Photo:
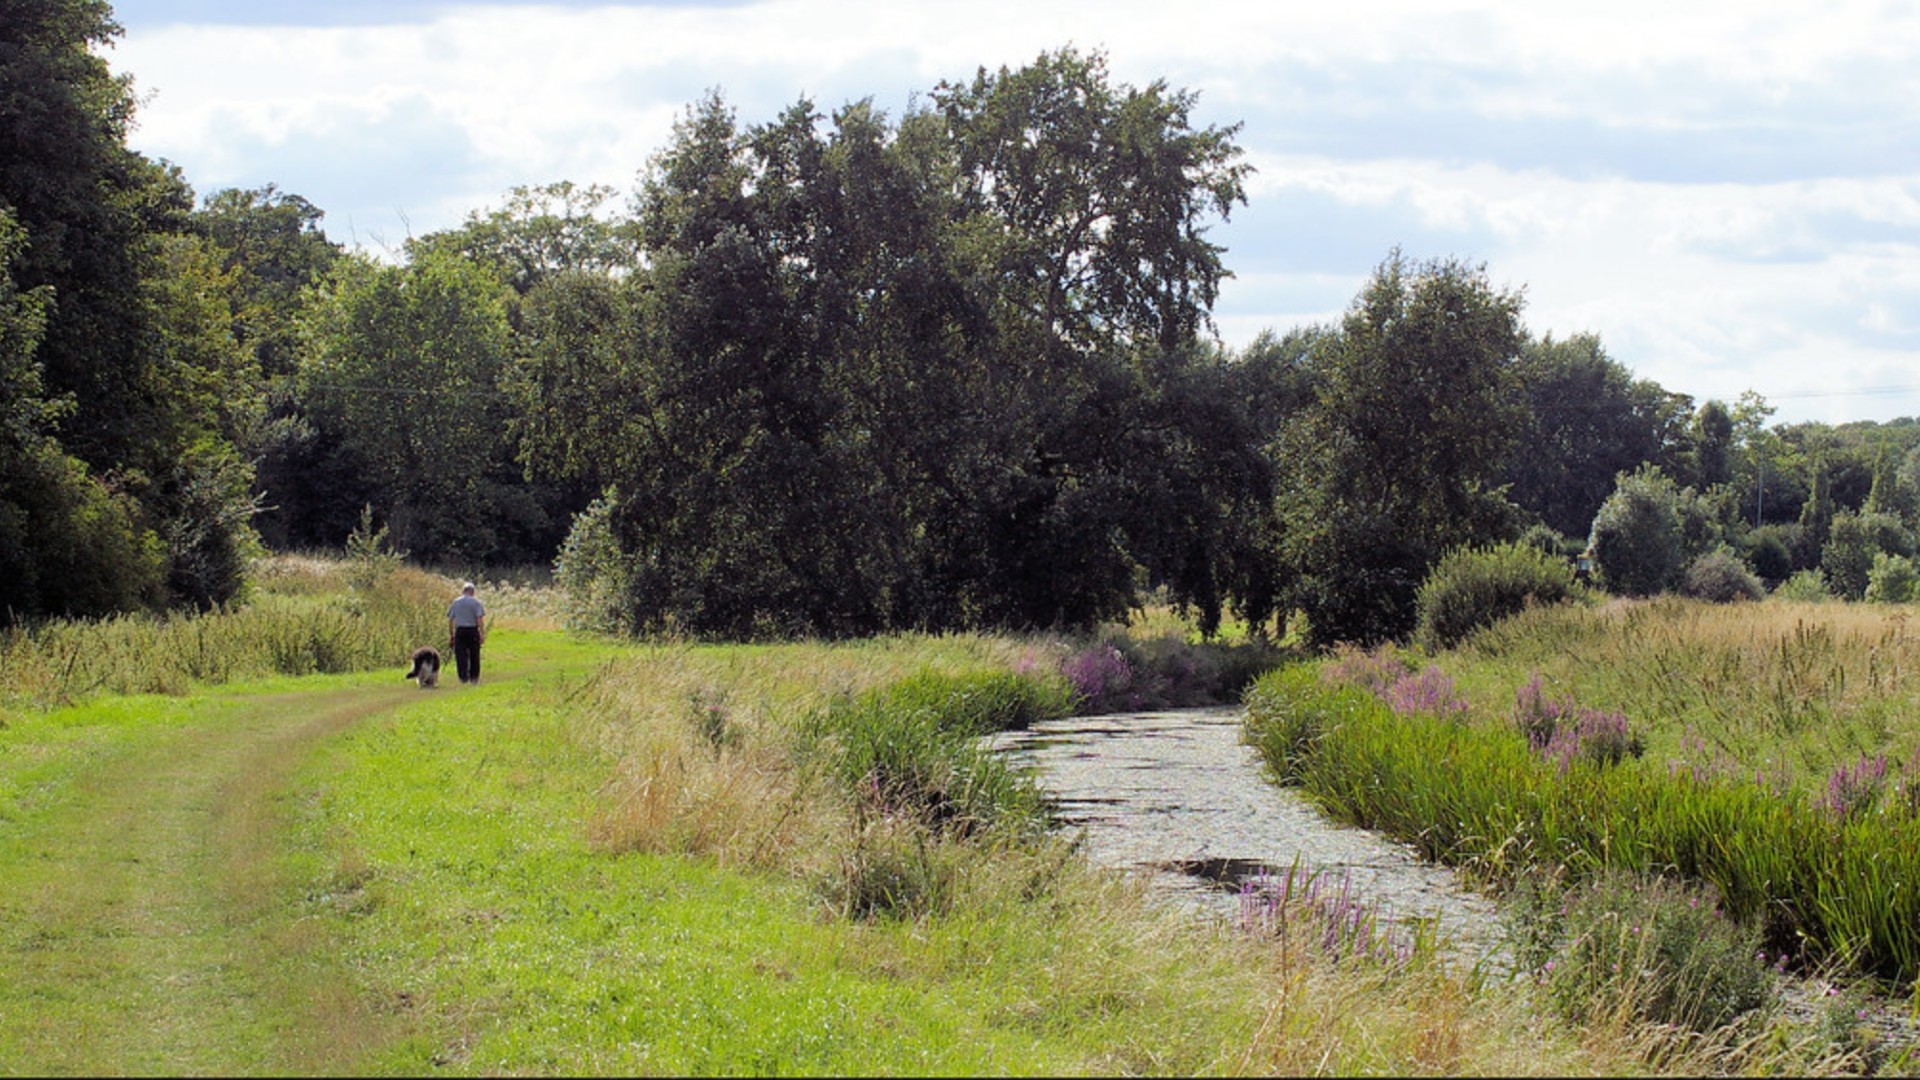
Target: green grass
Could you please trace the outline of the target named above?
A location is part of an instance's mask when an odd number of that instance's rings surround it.
[[[1400,715],[1365,692],[1327,687],[1310,666],[1266,677],[1250,697],[1250,733],[1280,777],[1303,785],[1336,816],[1406,838],[1431,856],[1505,883],[1544,869],[1586,876],[1606,867],[1673,875],[1714,885],[1733,913],[1763,926],[1773,950],[1910,984],[1920,975],[1920,813],[1909,793],[1918,778],[1895,766],[1886,789],[1845,818],[1823,804],[1828,772],[1866,752],[1899,751],[1912,736],[1914,652],[1902,618],[1842,608],[1722,607],[1664,601],[1609,610],[1556,609],[1517,616],[1435,660],[1440,669],[1459,676],[1475,705],[1463,723],[1421,714]],[[1515,691],[1537,672],[1552,690],[1583,705],[1626,710],[1631,728],[1646,741],[1645,756],[1606,767],[1583,759],[1563,765],[1532,752],[1512,718]]]
[[[810,750],[802,719],[841,701],[897,699],[935,709],[994,703],[969,723],[998,723],[1039,701],[1006,676],[1058,651],[1051,644],[972,636],[908,636],[836,645],[644,646],[573,637],[505,620],[489,641],[484,685],[421,693],[392,671],[252,679],[163,696],[96,696],[64,709],[22,711],[0,735],[0,1072],[40,1073],[1213,1073],[1613,1073],[1640,1067],[1632,1031],[1581,1032],[1533,1012],[1525,991],[1435,969],[1334,962],[1304,944],[1199,928],[1150,904],[1140,887],[1087,867],[1066,843],[996,833],[940,834],[868,806]],[[832,894],[877,853],[926,861],[940,872],[945,902],[911,916],[850,917]],[[1677,1072],[1724,1067],[1725,1058],[1663,1058]]]

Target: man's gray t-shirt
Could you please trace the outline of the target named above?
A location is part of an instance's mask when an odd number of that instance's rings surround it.
[[[485,615],[484,606],[475,596],[461,595],[454,600],[450,606],[448,615],[456,628],[478,627],[480,618]]]

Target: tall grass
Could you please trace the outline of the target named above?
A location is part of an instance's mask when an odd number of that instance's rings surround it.
[[[95,693],[185,693],[192,687],[261,676],[343,672],[404,663],[413,648],[445,638],[444,603],[451,591],[446,581],[407,567],[383,567],[375,574],[353,563],[283,556],[257,566],[252,598],[199,616],[126,615],[103,620],[56,620],[25,628],[13,628],[0,635],[0,707],[43,709],[72,703]]]
[[[1597,614],[1528,612],[1438,660],[1465,672],[1482,694],[1466,720],[1394,708],[1358,687],[1326,684],[1313,664],[1263,677],[1249,696],[1249,734],[1282,780],[1300,783],[1337,816],[1404,837],[1432,858],[1472,868],[1490,880],[1508,883],[1540,868],[1563,868],[1578,878],[1609,868],[1674,875],[1714,885],[1732,914],[1762,926],[1773,949],[1902,981],[1920,978],[1920,817],[1898,783],[1887,783],[1866,805],[1835,813],[1827,781],[1837,760],[1858,787],[1857,747],[1870,733],[1882,748],[1903,729],[1884,722],[1911,704],[1909,641],[1900,622],[1864,620],[1837,608],[1835,620],[1815,622],[1798,610],[1786,627],[1737,626],[1696,605],[1663,602]],[[1646,754],[1555,752],[1508,704],[1524,698],[1535,663],[1564,686],[1593,715],[1620,721],[1605,731],[1626,747],[1645,735]],[[1752,770],[1751,762],[1778,764],[1784,742],[1817,783]]]

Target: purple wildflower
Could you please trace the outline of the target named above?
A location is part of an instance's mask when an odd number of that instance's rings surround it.
[[[1876,802],[1887,781],[1888,762],[1885,754],[1870,758],[1863,756],[1855,765],[1838,767],[1829,777],[1825,792],[1819,804],[1831,814],[1843,821],[1870,810]]]
[[[1384,696],[1390,707],[1399,715],[1424,714],[1446,719],[1459,719],[1468,711],[1468,703],[1455,692],[1453,680],[1438,668],[1430,666],[1420,673],[1406,675],[1397,680]]]

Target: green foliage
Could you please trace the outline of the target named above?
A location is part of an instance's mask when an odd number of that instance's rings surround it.
[[[1775,585],[1787,579],[1793,572],[1793,558],[1791,549],[1780,528],[1775,525],[1749,531],[1745,541],[1747,564],[1764,583]]]
[[[863,820],[902,818],[939,833],[963,836],[990,829],[1017,835],[1043,827],[1048,813],[1044,798],[1032,782],[978,740],[977,736],[1067,712],[1070,700],[1061,684],[1008,673],[968,677],[923,674],[816,711],[802,727],[822,747],[833,774],[852,796]]]
[[[341,246],[329,240],[320,226],[323,211],[301,196],[280,191],[273,183],[252,190],[224,189],[208,195],[192,219],[193,230],[211,245],[232,281],[225,295],[235,336],[264,377],[277,379],[292,375],[297,365],[297,321],[304,308],[308,290],[324,281],[341,253]]]
[[[1125,616],[1141,584],[1165,585],[1213,627],[1243,587],[1264,618],[1274,605],[1260,558],[1268,470],[1250,412],[1261,398],[1224,356],[1196,341],[1224,270],[1203,224],[1241,200],[1244,169],[1229,130],[1193,126],[1190,94],[1113,85],[1102,58],[1064,50],[1022,67],[935,89],[931,106],[892,122],[864,102],[822,116],[803,100],[769,123],[743,128],[717,96],[692,109],[646,176],[635,210],[647,265],[624,283],[559,272],[530,288],[524,307],[529,338],[507,384],[521,408],[525,461],[617,494],[594,521],[616,544],[623,623],[633,630],[733,638],[990,625],[1081,628]]]
[[[1571,565],[1563,558],[1522,542],[1456,550],[1439,561],[1416,595],[1416,639],[1428,650],[1450,648],[1481,627],[1488,626],[1531,605],[1560,603],[1577,595]]]
[[[1839,818],[1811,799],[1788,797],[1748,773],[1700,764],[1674,769],[1657,754],[1604,766],[1578,755],[1555,759],[1537,751],[1508,723],[1469,722],[1390,708],[1373,696],[1348,687],[1315,687],[1315,680],[1295,669],[1263,677],[1248,695],[1248,735],[1278,776],[1303,786],[1321,806],[1342,820],[1397,835],[1433,859],[1468,867],[1494,881],[1512,881],[1533,871],[1563,871],[1576,882],[1607,868],[1672,874],[1715,887],[1735,920],[1757,927],[1770,943],[1803,942],[1809,960],[1834,959],[1860,972],[1908,980],[1920,972],[1920,894],[1907,883],[1920,879],[1920,819],[1907,809]]]
[[[510,559],[529,532],[543,528],[540,511],[512,477],[505,439],[505,405],[498,388],[511,351],[503,286],[481,265],[431,252],[403,267],[382,267],[363,260],[341,260],[325,294],[310,311],[298,388],[314,424],[337,441],[343,453],[334,467],[359,472],[374,487],[374,500],[399,544],[423,558]]]
[[[1837,599],[1829,586],[1824,571],[1817,569],[1796,571],[1771,594],[1780,600],[1798,602],[1822,602]]]
[[[348,537],[345,548],[349,569],[349,580],[354,588],[365,591],[373,589],[403,566],[407,553],[393,549],[388,528],[384,525],[375,527],[372,506],[363,504],[358,524]]]
[[[1606,354],[1598,337],[1584,333],[1558,341],[1550,335],[1526,341],[1515,371],[1527,403],[1527,414],[1505,465],[1509,498],[1563,534],[1584,537],[1620,473],[1633,471],[1644,464],[1672,465],[1685,443],[1686,406],[1684,397],[1665,391],[1651,380],[1635,379],[1630,370]]]
[[[575,275],[601,280],[633,269],[639,264],[632,224],[618,215],[602,217],[599,210],[616,195],[610,186],[561,181],[537,186],[518,185],[509,191],[503,208],[485,213],[471,212],[462,226],[407,241],[409,258],[420,259],[431,253],[447,253],[488,266],[521,297],[526,295],[542,283],[556,276]]]
[[[1555,1008],[1573,1023],[1590,1024],[1630,1015],[1649,1022],[1708,1034],[1774,1002],[1777,993],[1754,927],[1735,924],[1721,913],[1712,893],[1660,878],[1610,872],[1564,890],[1536,884],[1515,891],[1509,912],[1517,931],[1517,961],[1542,986]]]
[[[140,524],[144,515],[134,499],[111,490],[94,478],[83,463],[63,453],[48,440],[11,461],[10,475],[0,476],[0,623],[50,616],[91,617],[158,606],[164,599],[166,552],[162,539]]]
[[[1875,553],[1873,566],[1869,574],[1869,582],[1864,594],[1864,600],[1879,603],[1908,603],[1920,598],[1920,571],[1916,570],[1914,560],[1906,556],[1894,555],[1882,551]]]
[[[1518,531],[1511,506],[1493,488],[1519,418],[1511,391],[1513,365],[1521,344],[1518,294],[1494,289],[1482,269],[1451,261],[1414,264],[1396,252],[1376,270],[1337,333],[1324,340],[1314,354],[1317,399],[1304,417],[1285,431],[1278,447],[1281,575],[1316,642],[1369,642],[1400,636],[1414,627],[1416,590],[1434,562],[1455,547],[1508,538]]]
[[[1257,748],[1278,782],[1284,785],[1302,784],[1317,755],[1318,743],[1357,718],[1391,714],[1379,697],[1358,685],[1327,686],[1313,666],[1302,664],[1281,669],[1257,680],[1247,694],[1249,742]]]
[[[337,586],[320,592],[299,588],[287,570],[268,568],[257,597],[188,617],[129,614],[95,621],[55,620],[0,635],[0,701],[22,702],[38,709],[67,704],[98,693],[183,693],[191,687],[266,676],[341,672],[402,665],[414,647],[444,638],[444,583],[413,570],[386,574],[372,586],[349,593]],[[129,576],[114,576],[111,584],[133,579]]]
[[[1732,478],[1731,458],[1734,439],[1734,421],[1726,405],[1719,401],[1709,400],[1701,405],[1693,418],[1691,432],[1693,444],[1691,486],[1702,491],[1728,483]]]
[[[1665,591],[1677,584],[1682,573],[1684,551],[1679,510],[1680,492],[1669,478],[1656,467],[1649,466],[1621,476],[1591,525],[1590,544],[1600,581],[1610,591],[1630,596],[1646,596]]]
[[[1717,603],[1762,599],[1766,594],[1765,586],[1746,565],[1728,549],[1722,547],[1706,553],[1693,560],[1686,568],[1679,591],[1684,595]]]
[[[1844,599],[1859,600],[1865,596],[1876,554],[1900,551],[1902,547],[1911,553],[1911,541],[1898,521],[1884,514],[1841,511],[1833,516],[1821,557],[1820,565],[1833,592]]]
[[[570,628],[604,632],[618,632],[630,626],[631,614],[626,607],[633,574],[613,530],[612,515],[618,499],[611,490],[575,517],[573,525],[555,561],[555,581],[564,598],[562,618]]]

